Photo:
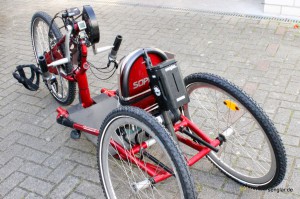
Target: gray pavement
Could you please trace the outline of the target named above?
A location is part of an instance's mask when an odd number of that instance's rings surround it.
[[[119,53],[121,57],[139,47],[152,46],[174,52],[185,75],[196,72],[209,72],[224,76],[246,90],[264,109],[274,122],[279,131],[285,145],[288,157],[287,175],[279,188],[293,188],[293,193],[281,193],[251,190],[240,186],[226,177],[204,160],[201,164],[201,170],[193,170],[198,180],[197,187],[200,198],[300,198],[300,192],[300,121],[300,57],[300,33],[298,29],[293,29],[293,23],[279,22],[275,20],[253,19],[231,16],[213,15],[194,12],[138,6],[105,2],[57,1],[5,1],[0,1],[0,45],[1,49],[0,62],[0,198],[102,198],[97,171],[95,146],[84,138],[75,141],[69,138],[70,129],[57,124],[55,110],[58,105],[43,85],[38,92],[27,91],[13,79],[11,74],[17,64],[33,63],[33,55],[30,38],[30,22],[34,11],[43,10],[53,15],[64,8],[89,4],[95,8],[101,31],[100,46],[111,45],[116,34],[122,34],[124,39]],[[117,76],[105,82],[99,81],[89,73],[92,95],[98,94],[101,87],[116,88]],[[106,55],[90,56],[93,63],[105,64],[107,60]]]

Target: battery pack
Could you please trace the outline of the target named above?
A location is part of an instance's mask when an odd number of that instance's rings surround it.
[[[167,110],[174,110],[188,103],[189,99],[182,77],[179,67],[177,63],[174,59],[170,59],[172,60],[167,60],[147,70],[149,75],[150,83],[152,91],[155,95],[158,103],[161,109],[166,111]]]

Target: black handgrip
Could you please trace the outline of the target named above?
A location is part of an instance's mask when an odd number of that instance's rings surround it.
[[[48,72],[48,69],[45,57],[43,56],[39,56],[38,59],[39,65],[41,69],[42,73],[44,73]]]
[[[114,46],[111,51],[110,56],[115,59],[120,46],[122,41],[122,37],[121,35],[117,35],[114,42],[113,46]]]

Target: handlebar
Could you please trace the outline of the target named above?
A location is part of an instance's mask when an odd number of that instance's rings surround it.
[[[117,35],[114,42],[113,46],[114,46],[111,51],[109,56],[110,58],[115,60],[117,55],[117,53],[121,44],[122,40],[122,36],[121,35]]]
[[[118,67],[118,63],[116,59],[118,51],[122,41],[122,37],[121,35],[117,35],[114,42],[113,47],[108,57],[108,62],[107,67],[109,67],[111,63],[114,63],[114,67],[116,68]]]

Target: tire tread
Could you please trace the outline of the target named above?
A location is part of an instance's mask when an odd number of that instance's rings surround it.
[[[190,199],[196,199],[196,194],[194,188],[193,180],[189,171],[187,167],[186,161],[185,161],[181,151],[180,152],[178,145],[174,141],[171,135],[166,130],[154,117],[143,110],[136,107],[128,106],[121,106],[110,113],[104,120],[100,128],[100,132],[102,132],[109,121],[115,117],[121,114],[125,114],[137,119],[145,124],[155,133],[159,140],[163,143],[166,150],[169,154],[172,161],[177,170],[178,175],[180,175],[181,184],[182,184],[185,198]],[[99,167],[99,150],[101,137],[101,133],[98,137],[97,152],[97,162]],[[104,188],[103,181],[101,175],[100,169],[98,169],[99,173],[100,181],[101,186],[102,186],[105,197],[107,198]]]
[[[275,154],[276,162],[277,166],[274,178],[271,181],[264,185],[258,186],[251,186],[248,184],[242,184],[245,186],[250,188],[263,190],[272,188],[280,184],[284,178],[286,171],[287,164],[286,153],[281,139],[274,125],[267,115],[259,105],[254,101],[252,97],[251,97],[238,87],[232,83],[222,77],[213,74],[207,73],[197,73],[187,76],[184,80],[186,86],[192,83],[199,82],[204,82],[215,86],[225,91],[234,97],[248,109],[253,115],[259,123],[265,132],[273,148]],[[219,168],[224,174],[239,183],[241,182],[231,177],[231,176],[224,172]]]
[[[36,59],[37,61],[37,56],[35,50],[34,51],[33,31],[33,24],[36,18],[41,18],[49,27],[52,19],[50,15],[45,12],[41,11],[37,11],[33,16],[31,22],[31,37],[34,56]],[[63,105],[69,105],[74,101],[76,94],[76,84],[77,83],[68,81],[68,96],[66,100],[65,101],[59,100],[52,95],[56,101]],[[54,20],[52,26],[52,30],[55,36],[58,40],[63,36],[59,29],[57,25]],[[71,72],[73,67],[72,64],[67,64],[67,68],[66,66],[67,71],[65,72]],[[64,49],[64,44],[61,45],[62,49],[61,50],[63,54],[65,54]]]

